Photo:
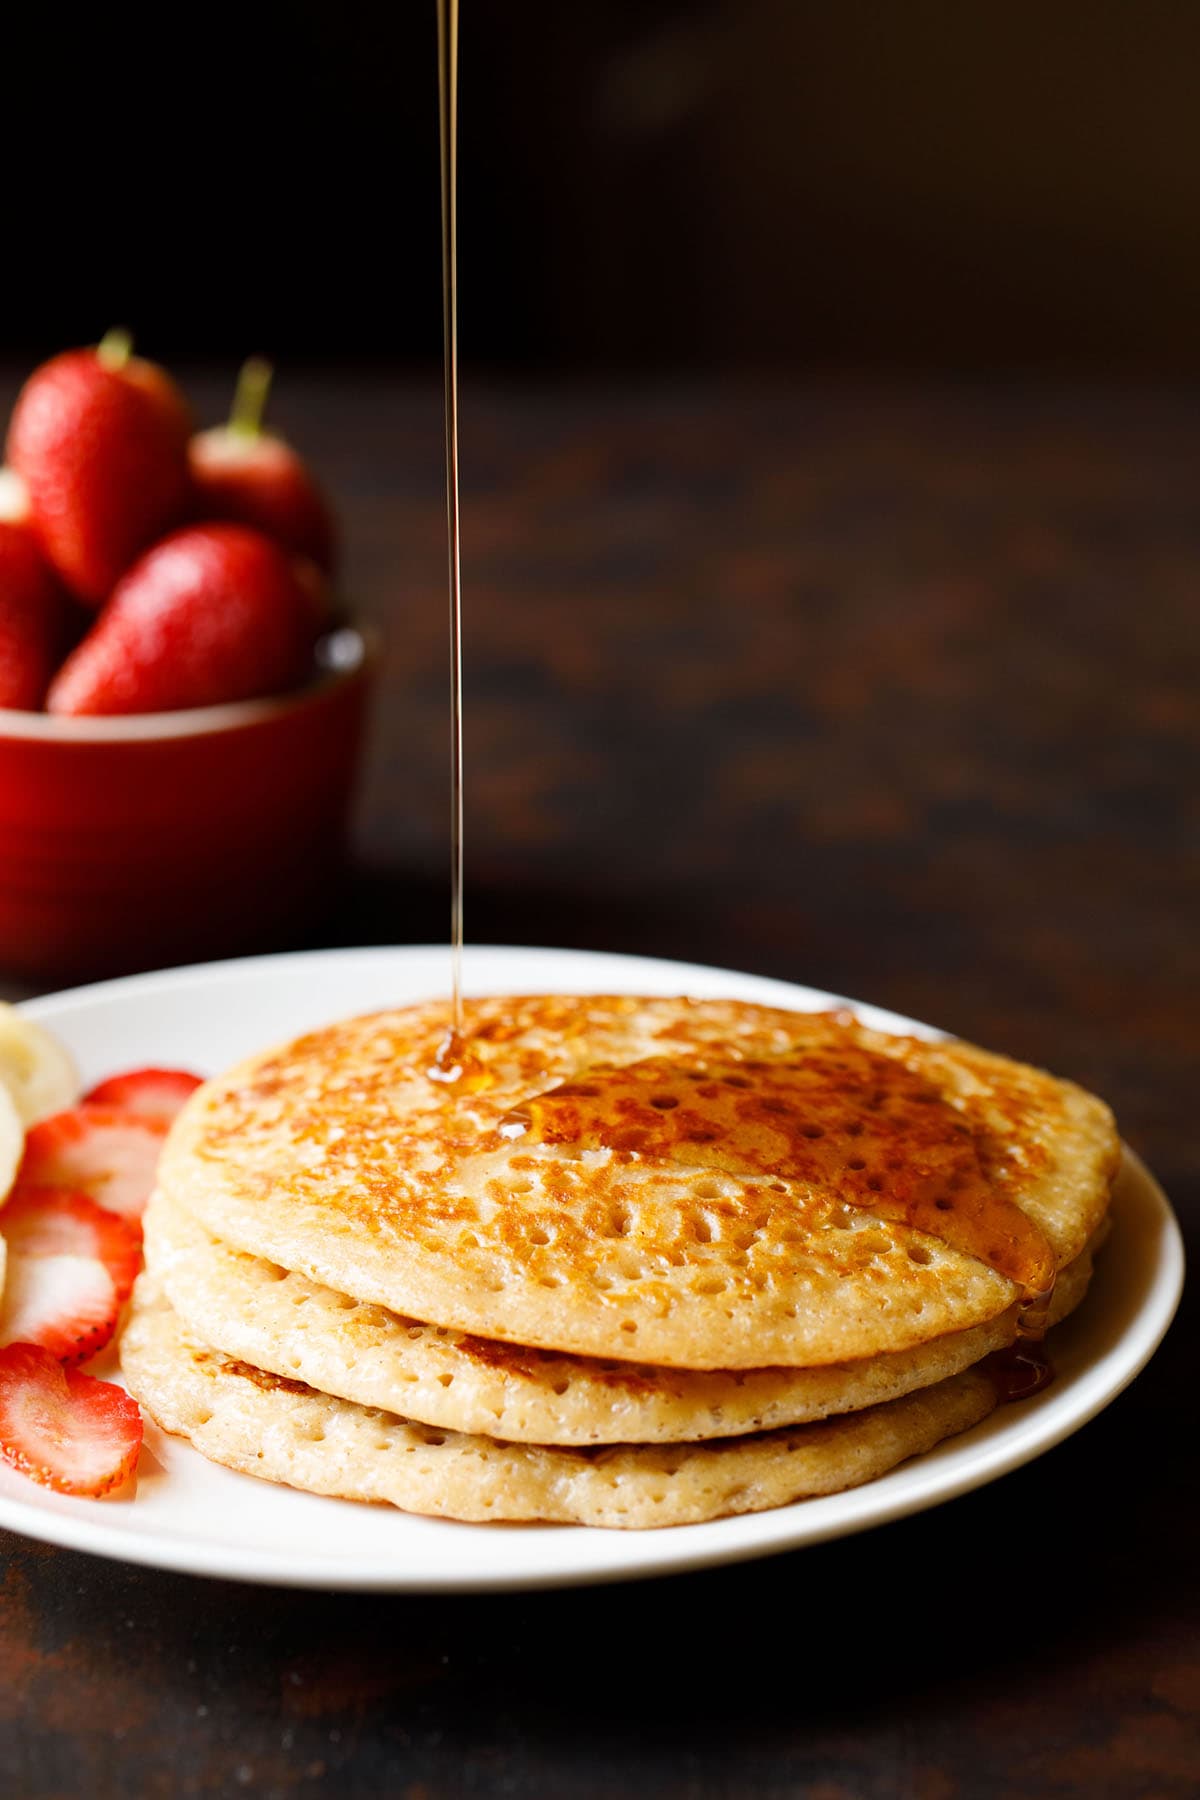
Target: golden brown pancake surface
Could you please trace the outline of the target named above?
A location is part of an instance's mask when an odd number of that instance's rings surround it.
[[[464,1332],[554,1350],[697,1369],[813,1365],[901,1349],[994,1318],[1076,1256],[1103,1215],[1118,1149],[1104,1105],[1070,1084],[968,1046],[887,1036],[840,1015],[800,1014],[732,1001],[536,996],[468,1002],[469,1055],[463,1079],[452,1085],[430,1078],[448,1021],[445,1005],[422,1005],[343,1022],[243,1064],[196,1094],[173,1129],[159,1174],[164,1193],[227,1242],[360,1300]]]

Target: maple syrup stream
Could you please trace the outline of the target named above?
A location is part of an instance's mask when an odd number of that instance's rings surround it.
[[[462,1074],[464,1052],[462,986],[463,920],[463,753],[461,595],[459,505],[457,295],[457,114],[458,0],[437,0],[442,246],[445,440],[451,683],[451,1024],[432,1072],[443,1081],[454,1081]]]

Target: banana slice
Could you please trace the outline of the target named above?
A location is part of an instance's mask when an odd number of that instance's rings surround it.
[[[27,1126],[46,1116],[73,1106],[80,1091],[79,1077],[69,1053],[56,1038],[9,1005],[0,1002],[0,1081],[14,1102],[19,1119]],[[6,1128],[0,1120],[0,1180],[5,1166],[3,1148]]]
[[[7,1088],[0,1085],[0,1206],[7,1196],[14,1183],[24,1153],[25,1129],[14,1102]]]

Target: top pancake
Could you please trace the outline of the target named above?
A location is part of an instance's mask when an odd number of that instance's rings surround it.
[[[194,1094],[170,1133],[158,1174],[163,1192],[227,1242],[349,1295],[431,1323],[551,1350],[696,1369],[815,1365],[898,1350],[991,1320],[1077,1255],[1104,1215],[1119,1145],[1104,1104],[1068,1083],[971,1047],[873,1033],[846,1015],[792,1013],[734,1001],[538,996],[467,1002],[468,1058],[457,1083],[430,1078],[449,1020],[445,1004],[426,1004],[342,1022],[247,1061]]]

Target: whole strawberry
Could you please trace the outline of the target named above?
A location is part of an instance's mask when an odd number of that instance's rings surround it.
[[[33,710],[40,708],[56,664],[67,647],[72,607],[50,569],[29,524],[25,496],[18,478],[9,471],[0,470],[0,707]]]
[[[327,575],[335,567],[336,535],[331,509],[306,464],[283,439],[262,429],[262,418],[272,377],[271,365],[259,358],[250,358],[240,373],[229,423],[200,433],[192,439],[189,454],[196,517],[239,522],[259,529],[290,550],[311,560]]]
[[[117,714],[169,711],[276,694],[298,685],[310,671],[318,618],[311,573],[260,533],[234,524],[192,526],[174,533],[148,551],[119,582],[98,621],[65,662],[51,685],[46,708],[57,714]]]
[[[128,334],[113,332],[96,348],[70,351],[53,358],[32,374],[19,396],[9,429],[8,458],[28,488],[32,522],[46,555],[67,587],[87,605],[99,606],[140,552],[185,516],[188,493],[187,445],[191,423],[186,403],[163,369],[132,356]]]

